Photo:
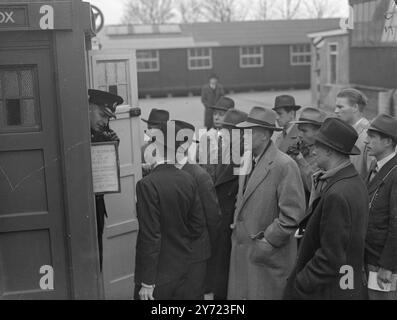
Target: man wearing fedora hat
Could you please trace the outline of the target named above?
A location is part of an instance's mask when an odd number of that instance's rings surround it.
[[[397,283],[397,157],[395,152],[397,143],[397,119],[386,114],[382,114],[373,120],[368,130],[368,135],[367,140],[369,155],[374,156],[375,158],[367,179],[370,202],[370,211],[366,242],[365,260],[367,271],[376,274],[376,282],[380,289],[385,289],[385,292],[379,291],[373,287],[368,289],[369,299],[374,300],[397,300],[396,281]],[[389,291],[387,286],[395,287]]]
[[[350,161],[349,155],[358,155],[361,151],[355,146],[358,136],[354,128],[339,119],[329,118],[324,123],[317,135],[314,152],[318,166],[324,171],[315,175],[314,185],[316,192],[311,194],[309,209],[310,219],[300,246],[298,257],[294,270],[289,278],[287,287],[284,294],[284,299],[333,299],[337,300],[354,299],[363,299],[366,295],[362,277],[366,229],[368,218],[368,195],[365,184]]]
[[[137,215],[139,227],[136,250],[135,283],[135,299],[148,300],[163,300],[188,299],[192,296],[187,295],[185,284],[188,274],[193,251],[192,246],[195,241],[200,238],[206,227],[201,201],[199,196],[197,183],[192,175],[175,167],[175,163],[169,163],[168,158],[175,154],[175,147],[168,144],[168,135],[173,133],[163,126],[158,130],[154,130],[157,139],[152,143],[157,147],[157,160],[151,173],[137,183],[136,189],[137,203]]]
[[[306,193],[306,200],[309,200],[312,189],[312,177],[314,173],[320,170],[316,162],[316,159],[313,153],[315,138],[316,135],[320,129],[326,117],[326,113],[316,108],[309,107],[302,110],[302,112],[298,121],[294,121],[293,123],[298,126],[299,134],[298,136],[299,140],[296,146],[292,146],[287,152],[297,163],[300,170]],[[296,235],[296,239],[301,239],[307,224],[307,219],[304,219],[301,223]]]
[[[209,77],[209,83],[203,86],[201,92],[201,100],[205,108],[204,126],[209,130],[213,127],[213,111],[212,107],[216,105],[220,99],[224,96],[224,91],[223,87],[219,82],[219,77],[215,74],[211,74]]]
[[[312,185],[312,175],[319,170],[314,158],[313,151],[315,140],[315,136],[322,125],[326,117],[326,113],[316,108],[308,107],[303,109],[298,121],[294,121],[291,123],[297,125],[298,131],[298,141],[297,145],[291,147],[287,150],[287,154],[294,158],[300,169],[306,192],[310,193]]]
[[[192,243],[192,256],[189,262],[190,265],[186,281],[184,285],[187,298],[191,300],[203,300],[205,292],[212,292],[213,281],[212,280],[212,272],[213,268],[210,259],[214,254],[221,216],[220,209],[213,182],[211,177],[206,170],[197,164],[188,162],[187,152],[191,143],[195,142],[194,139],[195,127],[190,123],[178,120],[172,120],[175,124],[175,129],[176,139],[175,143],[176,157],[176,167],[190,174],[196,181],[205,219],[205,228],[201,236]]]
[[[228,299],[235,300],[255,300],[280,299],[296,257],[296,243],[293,236],[298,227],[299,222],[303,219],[305,211],[305,202],[304,189],[298,166],[290,157],[277,149],[271,139],[273,132],[281,129],[276,127],[277,114],[273,111],[260,107],[254,107],[250,112],[246,121],[237,125],[240,129],[252,129],[252,135],[247,132],[245,138],[251,136],[252,146],[246,145],[245,161],[252,163],[250,172],[239,177],[239,187],[233,223],[232,244],[228,293]]]
[[[150,131],[154,129],[160,129],[162,125],[166,124],[169,119],[169,111],[153,108],[150,112],[148,119],[143,119],[141,120],[147,124],[147,131],[145,131],[145,137],[147,141],[141,148],[142,163],[149,163],[153,164],[152,160],[154,156],[152,152],[145,153],[148,147],[153,141],[153,137],[151,137]]]
[[[236,127],[236,125],[247,120],[248,114],[242,111],[235,109],[230,109],[226,114],[224,120],[222,121],[223,153],[228,152],[229,156],[222,159],[227,159],[226,163],[218,163],[216,166],[214,181],[217,196],[222,213],[219,231],[216,237],[213,257],[210,259],[213,263],[213,268],[210,272],[212,273],[213,292],[215,300],[226,300],[230,262],[231,244],[231,235],[232,231],[230,227],[233,222],[234,213],[238,188],[238,175],[235,175],[234,169],[240,166],[241,157],[244,151],[243,134],[243,130]],[[240,136],[233,135],[232,130],[240,131]],[[238,139],[238,141],[233,140]]]
[[[275,137],[275,143],[278,149],[283,152],[286,153],[289,148],[297,143],[298,135],[298,127],[291,122],[296,121],[296,112],[302,107],[295,104],[295,97],[288,95],[282,95],[276,97],[275,101],[275,105],[273,109],[278,115],[277,120],[278,124],[282,129],[279,135]]]
[[[112,141],[121,142],[117,135],[109,126],[109,122],[111,118],[116,118],[116,108],[124,102],[121,97],[104,91],[92,89],[88,90],[89,100],[89,116],[91,131],[91,142],[94,143]],[[103,257],[103,234],[105,222],[105,217],[107,217],[107,213],[104,199],[104,195],[95,195],[96,205],[96,209],[97,229],[100,267],[102,271]]]
[[[213,127],[200,137],[199,151],[197,155],[198,157],[198,161],[208,172],[214,179],[214,172],[217,164],[221,162],[219,155],[221,155],[222,137],[222,122],[224,119],[227,111],[234,108],[235,104],[231,98],[227,97],[222,97],[217,104],[211,107],[213,111]]]

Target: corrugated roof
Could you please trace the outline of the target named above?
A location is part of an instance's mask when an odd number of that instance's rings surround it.
[[[138,47],[142,49],[142,44],[148,40],[159,43],[154,46],[161,50],[161,43],[163,38],[167,39],[166,48],[172,47],[172,38],[175,38],[175,43],[179,43],[176,47],[181,47],[180,39],[192,39],[190,46],[199,46],[205,43],[210,43],[214,46],[236,46],[259,45],[271,45],[301,43],[308,43],[309,41],[307,34],[315,32],[338,29],[340,19],[332,19],[310,19],[288,20],[250,21],[237,22],[180,24],[180,33],[155,32],[161,29],[157,26],[152,28],[153,33],[137,34],[133,26],[109,26],[98,36],[106,46],[112,44],[112,48],[116,42],[119,44],[128,42],[131,47],[135,47],[134,43],[139,44]],[[162,28],[162,30],[167,30],[167,28]]]

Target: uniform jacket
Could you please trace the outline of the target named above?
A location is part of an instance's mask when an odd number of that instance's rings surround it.
[[[277,146],[279,150],[285,153],[286,153],[289,148],[290,147],[294,145],[298,142],[298,135],[299,133],[298,126],[294,124],[287,133],[285,137],[283,137],[283,133],[281,132],[277,137],[275,141],[275,145]]]
[[[211,89],[208,83],[202,87],[201,96],[201,100],[205,108],[211,108],[216,105],[216,104],[224,94],[224,90],[222,85],[220,84],[217,85],[215,90]]]
[[[210,258],[212,252],[212,248],[215,247],[215,243],[221,218],[221,213],[213,182],[209,174],[202,168],[198,165],[188,163],[183,166],[182,170],[190,174],[196,181],[201,202],[206,222],[206,227],[200,238],[193,242],[193,253],[192,262],[198,262],[206,260]]]
[[[270,146],[258,162],[248,182],[245,192],[243,187],[247,176],[240,176],[233,231],[228,294],[228,299],[247,300],[281,299],[288,275],[292,270],[296,255],[296,242],[294,238],[294,234],[305,213],[305,200],[304,189],[299,170],[295,162],[288,156],[277,149],[271,141]],[[254,240],[250,237],[262,232],[265,241]]]
[[[191,257],[193,242],[201,236],[205,227],[205,220],[197,188],[197,184],[193,177],[188,173],[178,169],[174,165],[162,164],[153,169],[150,175],[139,181],[136,188],[137,200],[137,214],[139,225],[139,229],[136,250],[136,264],[135,275],[137,284],[162,285],[180,279],[186,274],[189,266],[188,262]]]
[[[368,219],[368,196],[365,184],[358,174],[353,165],[350,165],[341,170],[327,180],[327,184],[311,207],[312,211],[299,251],[297,260],[294,270],[289,278],[284,297],[286,299],[317,299],[321,300],[330,299],[340,300],[351,299],[360,299],[365,298],[365,290],[362,279],[362,272],[364,256],[365,237]],[[354,290],[343,290],[340,285],[342,277],[345,273],[340,274],[343,266],[349,266],[353,268],[354,282]]]
[[[100,263],[100,267],[102,270],[103,260],[103,234],[105,223],[105,217],[107,217],[107,212],[104,197],[104,195],[95,195],[96,210],[97,230],[98,245],[99,251]],[[91,129],[91,143],[96,143],[105,142],[116,141],[119,146],[120,141],[116,134],[114,137],[116,138],[110,138],[114,135],[114,131],[108,128],[105,132],[98,132]]]
[[[238,189],[238,176],[234,174],[234,165],[223,165],[221,164],[216,167],[215,178],[215,188],[222,214],[221,217],[221,221],[219,231],[215,243],[213,262],[214,269],[209,271],[213,274],[213,291],[216,297],[226,298],[230,263],[231,243],[231,237],[232,231],[231,226],[233,222],[235,208]]]
[[[379,266],[393,272],[397,271],[397,156],[384,165],[379,172],[368,185],[369,195],[370,202],[373,199],[370,211],[368,228],[366,240],[366,262],[374,266]]]

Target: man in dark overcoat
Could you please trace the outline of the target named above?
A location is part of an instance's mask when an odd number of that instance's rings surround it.
[[[215,171],[215,187],[222,214],[220,227],[216,238],[214,252],[212,259],[214,266],[212,271],[214,300],[226,300],[227,294],[229,272],[230,262],[232,226],[239,184],[239,177],[234,170],[241,164],[233,161],[240,158],[244,150],[243,137],[243,131],[236,127],[237,124],[246,121],[248,114],[242,111],[235,109],[230,109],[226,114],[222,124],[222,131],[227,130],[229,139],[223,141],[230,144],[230,148],[226,148],[225,143],[222,147],[222,152],[229,152],[230,154],[227,163],[223,163],[219,159]],[[233,140],[232,130],[240,130],[240,141]]]
[[[167,155],[176,153],[172,146],[167,146],[167,130],[164,126],[161,130],[162,140],[158,136],[155,142],[158,154],[157,161],[154,168],[148,176],[138,182],[136,187],[137,199],[137,216],[139,224],[139,228],[136,251],[135,284],[135,299],[148,300],[178,300],[191,298],[186,293],[184,285],[188,275],[193,243],[200,238],[205,228],[205,219],[195,179],[187,172],[177,169],[174,162],[168,164]]]
[[[193,252],[191,257],[189,270],[185,284],[186,292],[186,296],[191,300],[202,300],[205,294],[213,285],[210,275],[212,269],[209,263],[213,250],[218,232],[221,216],[219,205],[216,195],[214,184],[209,174],[202,167],[197,164],[188,163],[187,153],[194,136],[195,128],[192,124],[182,121],[170,121],[175,123],[175,132],[177,136],[182,131],[184,136],[177,139],[176,144],[177,155],[176,162],[176,167],[190,174],[196,181],[206,223],[206,227],[203,232],[200,238],[193,242]]]
[[[89,116],[91,132],[91,143],[97,143],[102,142],[115,141],[119,144],[120,141],[117,135],[109,126],[109,122],[111,118],[116,118],[115,112],[117,106],[123,104],[123,99],[119,96],[103,91],[90,89],[88,90],[89,100]],[[97,230],[99,254],[100,268],[102,271],[103,257],[103,236],[105,221],[105,217],[107,217],[107,213],[103,194],[99,194],[95,196],[96,206],[96,210]]]
[[[314,153],[319,167],[324,171],[316,175],[314,182],[316,189],[312,194],[309,205],[309,212],[311,216],[301,243],[295,268],[289,278],[284,295],[284,299],[333,299],[337,300],[354,299],[362,299],[366,297],[362,272],[364,257],[365,237],[368,218],[368,196],[365,184],[352,164],[349,156],[361,153],[355,145],[358,135],[354,128],[341,120],[333,118],[325,121],[316,137]]]
[[[387,289],[386,286],[391,286],[390,291],[383,292],[372,288],[368,289],[369,300],[397,300],[396,281],[397,283],[397,158],[396,154],[397,134],[397,119],[391,116],[385,114],[381,114],[372,122],[368,130],[367,147],[370,156],[374,156],[375,160],[371,166],[371,171],[367,179],[370,202],[370,208],[369,221],[366,242],[365,260],[367,271],[376,274],[376,282],[380,289]]]

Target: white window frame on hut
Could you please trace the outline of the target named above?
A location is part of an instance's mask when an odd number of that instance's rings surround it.
[[[337,42],[333,42],[328,44],[328,83],[331,84],[336,84],[338,83],[339,73],[339,63],[338,59],[339,53],[339,45]],[[333,79],[332,74],[332,67],[333,69],[332,62],[332,58],[335,57],[335,66],[334,64],[335,69],[334,71],[335,75],[335,79]],[[335,46],[335,49],[331,48]]]
[[[212,53],[212,49],[207,47],[202,47],[198,48],[193,48],[187,49],[188,59],[188,69],[191,70],[206,70],[211,69],[213,68]]]
[[[296,44],[290,45],[290,62],[291,66],[310,66],[311,64],[311,58],[312,56],[311,47],[310,43],[305,43],[303,44]]]
[[[245,47],[240,47],[240,68],[260,68],[264,66],[264,51],[263,46],[243,46]],[[255,62],[258,58],[259,59],[259,63]]]
[[[137,50],[136,52],[137,64],[137,71],[140,72],[159,72],[160,70],[160,57],[159,50]],[[139,55],[141,54],[147,54],[150,53],[150,56],[143,57]]]

